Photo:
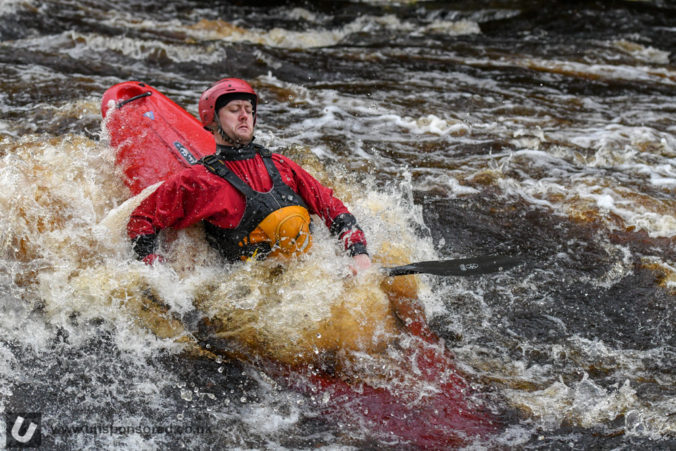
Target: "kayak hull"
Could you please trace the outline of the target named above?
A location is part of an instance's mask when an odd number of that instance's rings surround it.
[[[111,146],[116,150],[116,164],[124,172],[124,181],[134,195],[139,194],[144,188],[166,179],[177,172],[194,164],[203,157],[215,152],[216,146],[213,136],[203,128],[197,119],[160,92],[145,83],[133,81],[118,84],[108,89],[104,94],[101,107]]]

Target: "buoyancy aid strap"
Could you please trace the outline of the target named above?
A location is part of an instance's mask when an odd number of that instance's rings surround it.
[[[264,158],[269,158],[272,156],[272,152],[268,149],[262,146],[258,145],[254,145],[257,152]]]
[[[212,172],[226,180],[248,198],[252,197],[255,191],[231,171],[225,164],[222,158],[215,154],[211,154],[202,158],[199,162]],[[256,146],[256,150],[261,156],[269,176],[274,187],[282,187],[281,183],[283,183],[281,176],[272,159],[272,153],[267,149],[260,146]]]
[[[254,194],[254,190],[231,171],[225,164],[223,160],[216,155],[209,155],[202,158],[199,162],[207,168],[211,172],[219,176],[227,181],[246,197],[251,198]]]
[[[198,163],[203,165],[211,172],[223,178],[230,183],[248,199],[252,199],[261,193],[254,190],[230,170],[220,156],[216,154],[212,154],[204,157]],[[271,152],[262,146],[256,145],[256,150],[261,156],[272,183],[271,191],[280,191],[287,196],[291,196],[295,203],[307,208],[307,206],[301,197],[283,182],[281,175],[274,163]]]
[[[261,147],[258,149],[268,173],[271,179],[274,189],[281,193],[286,193],[288,201],[292,199],[297,205],[301,206],[307,210],[308,209],[306,204],[300,195],[299,195],[289,186],[282,180],[282,177],[279,171],[275,165],[272,157],[272,153],[266,148]]]
[[[274,164],[272,157],[272,152],[262,146],[258,146],[256,149],[259,154],[262,158],[262,160],[272,181],[273,185],[277,187],[281,187],[283,182],[279,171]]]

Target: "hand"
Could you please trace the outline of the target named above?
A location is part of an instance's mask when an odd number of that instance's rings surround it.
[[[352,265],[351,263],[350,267],[353,276],[367,269],[371,266],[371,262],[370,257],[366,254],[358,254],[353,257]]]

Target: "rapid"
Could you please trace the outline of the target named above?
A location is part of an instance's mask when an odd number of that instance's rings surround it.
[[[169,264],[151,267],[135,260],[124,230],[131,205],[100,111],[103,91],[115,84],[132,79],[149,83],[196,116],[199,93],[226,75],[248,79],[261,97],[255,140],[301,163],[342,198],[364,228],[372,255],[407,256],[416,261],[503,254],[525,256],[525,264],[506,272],[472,277],[416,276],[429,323],[505,425],[496,435],[466,445],[471,449],[674,449],[676,438],[676,7],[665,1],[564,2],[560,1],[269,1],[3,0],[0,4],[0,410],[0,445],[8,443],[10,413],[40,413],[43,449],[407,449],[408,444],[376,434],[362,424],[328,420],[318,407],[324,401],[284,387],[257,367],[234,359],[194,354],[183,322],[199,303],[257,315],[252,335],[292,353],[326,316],[327,300],[340,299],[355,307],[378,286],[368,277],[348,282],[348,258],[338,253],[332,236],[319,224],[311,255],[283,270],[270,263],[225,269],[202,239],[198,228],[167,235]],[[366,359],[351,370],[365,378],[378,369]],[[163,303],[159,313],[138,300],[150,295]]]

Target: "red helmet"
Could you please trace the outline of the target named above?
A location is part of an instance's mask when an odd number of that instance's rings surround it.
[[[256,115],[257,95],[251,86],[243,80],[236,78],[226,78],[218,81],[208,89],[202,93],[198,106],[201,123],[205,127],[211,124],[214,120],[216,104],[219,97],[230,94],[242,94],[249,95],[253,105],[254,125],[256,120]]]

